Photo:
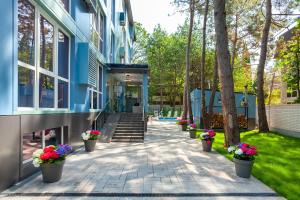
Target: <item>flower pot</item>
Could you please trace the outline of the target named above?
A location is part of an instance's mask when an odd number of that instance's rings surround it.
[[[41,168],[43,180],[43,182],[50,183],[56,182],[60,180],[62,176],[63,168],[65,161],[64,159],[63,161],[62,161],[55,163],[47,164],[49,163],[41,164]]]
[[[84,140],[85,147],[85,151],[89,152],[93,152],[95,149],[95,145],[96,147],[97,140]]]
[[[235,164],[236,175],[243,178],[250,178],[253,164],[254,164],[254,163],[253,159],[252,161],[245,160],[241,160],[234,158],[233,159],[233,160]]]
[[[208,144],[206,140],[200,140],[202,141],[202,145],[203,151],[207,152],[211,152],[212,147],[213,139],[209,141],[212,143]]]
[[[182,125],[181,126],[182,131],[187,131],[187,124],[184,124]]]
[[[195,139],[196,137],[196,130],[189,130],[190,138],[191,138]]]

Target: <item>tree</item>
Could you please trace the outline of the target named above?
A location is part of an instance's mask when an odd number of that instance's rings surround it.
[[[283,81],[285,81],[292,89],[296,89],[298,94],[300,95],[300,47],[299,49],[300,43],[300,24],[298,21],[298,25],[297,25],[291,30],[291,34],[293,35],[291,38],[283,39],[279,42],[278,49],[278,55],[276,59],[277,63],[276,63],[279,68],[280,68]],[[300,98],[298,95],[298,99]]]
[[[143,64],[147,63],[147,54],[146,50],[149,39],[149,35],[141,23],[135,22],[135,34],[136,40],[133,45],[133,52],[132,59],[132,63],[137,64]]]
[[[195,4],[194,0],[190,0],[189,4],[190,12],[190,22],[189,26],[188,39],[186,51],[186,73],[184,89],[183,102],[183,114],[182,118],[185,119],[187,119],[187,114],[189,114],[190,121],[192,122],[193,120],[192,112],[191,108],[190,95],[190,89],[189,85],[190,79],[189,81],[190,62],[191,43],[192,41],[192,34],[194,22],[194,16]]]
[[[267,53],[268,43],[268,38],[271,24],[272,14],[272,5],[271,0],[266,0],[265,4],[266,8],[266,18],[261,40],[261,46],[259,62],[257,70],[257,100],[258,106],[257,104],[258,110],[258,127],[260,132],[264,132],[267,131],[268,133],[269,129],[266,114],[264,89],[264,72]]]
[[[230,63],[230,57],[228,47],[228,36],[226,23],[225,0],[214,0],[214,9],[215,29],[216,37],[217,57],[219,68],[219,78],[221,85],[221,92],[222,108],[224,125],[225,137],[225,146],[234,145],[240,142],[239,127],[238,129],[236,106],[235,102],[234,89],[234,85],[233,80],[232,69]]]
[[[206,119],[207,115],[205,97],[205,73],[206,55],[206,27],[207,19],[209,4],[209,0],[205,0],[205,7],[203,23],[203,27],[202,46],[202,53],[201,72],[201,104],[202,122],[205,128],[209,128],[208,122]]]

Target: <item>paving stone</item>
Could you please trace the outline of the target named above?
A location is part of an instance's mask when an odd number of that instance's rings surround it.
[[[101,199],[115,200],[124,199],[179,199],[183,200],[188,199],[199,199],[200,197],[92,197],[29,197],[3,197],[3,194],[10,193],[46,192],[61,193],[69,192],[78,193],[101,193],[105,192],[110,193],[172,193],[176,194],[185,193],[227,193],[231,192],[242,193],[274,193],[274,191],[253,177],[249,179],[244,179],[236,176],[233,163],[214,151],[210,153],[203,152],[199,141],[190,139],[188,133],[179,131],[177,126],[168,122],[158,122],[154,121],[148,126],[149,130],[145,135],[145,143],[140,144],[114,143],[102,143],[97,145],[97,149],[92,153],[85,153],[83,149],[68,157],[65,167],[62,180],[56,183],[48,184],[42,183],[41,175],[37,174],[21,182],[2,193],[0,198],[7,199],[38,199],[46,200]],[[201,199],[220,199],[229,200],[233,199],[278,200],[284,199],[280,197],[230,197],[223,196],[219,197],[201,197]]]

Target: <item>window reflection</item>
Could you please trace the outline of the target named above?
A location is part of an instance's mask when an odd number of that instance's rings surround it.
[[[34,71],[23,67],[19,67],[18,72],[18,106],[21,107],[33,107],[34,105],[34,86],[35,76]]]
[[[68,108],[68,83],[60,80],[58,80],[58,108]]]
[[[98,94],[95,92],[93,92],[93,109],[98,109],[97,102],[98,104],[97,100],[98,102]]]
[[[63,33],[59,31],[58,38],[58,75],[67,79],[68,79],[69,73],[68,69],[69,63],[69,38]]]
[[[53,25],[46,20],[43,16],[40,16],[40,67],[41,67],[50,71],[53,71],[53,57],[54,35],[54,30]]]
[[[68,13],[69,11],[69,0],[59,0],[59,1],[63,6]]]
[[[34,62],[35,56],[34,52],[35,46],[35,38],[34,40],[35,32],[35,22],[34,24],[35,18],[35,10],[33,6],[26,0],[19,0],[18,3],[18,60],[31,65],[34,66]]]
[[[43,108],[53,108],[54,106],[54,78],[43,74],[40,74],[39,85],[39,106]]]
[[[31,159],[33,152],[37,150],[42,148],[42,137],[41,133],[37,132],[33,132],[31,133],[27,133],[23,134],[23,161],[30,159]]]

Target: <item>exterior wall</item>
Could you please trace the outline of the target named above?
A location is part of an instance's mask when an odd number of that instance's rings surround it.
[[[256,107],[256,96],[254,95],[248,94],[247,98],[248,102],[248,125],[249,129],[254,129],[255,127]],[[201,110],[201,90],[196,89],[191,93],[192,109],[195,120],[199,120],[202,115]],[[244,98],[244,94],[242,93],[235,93],[235,99],[237,110],[237,114],[242,116],[245,112],[245,108],[241,106],[242,99]],[[221,97],[221,93],[217,90],[214,101],[214,106],[213,110],[217,113],[221,113],[222,111]],[[206,107],[208,107],[210,98],[211,92],[210,90],[206,90],[205,93]]]
[[[69,52],[70,56],[69,81],[69,108],[64,110],[54,109],[45,109],[35,108],[23,110],[18,109],[18,0],[11,0],[7,1],[0,1],[0,17],[1,31],[0,44],[3,50],[0,59],[0,134],[2,138],[0,142],[0,160],[5,162],[0,165],[0,192],[14,183],[31,174],[36,171],[30,162],[23,164],[22,159],[22,142],[23,134],[64,126],[64,131],[65,137],[64,142],[72,145],[75,149],[83,144],[79,135],[85,130],[91,127],[95,117],[102,109],[90,109],[90,100],[89,90],[92,86],[88,84],[83,84],[79,81],[81,76],[79,68],[88,70],[89,59],[83,64],[79,64],[79,59],[83,56],[81,53],[80,44],[85,43],[91,48],[96,55],[97,62],[103,67],[103,78],[102,82],[103,88],[102,103],[103,107],[106,105],[108,98],[106,83],[108,79],[108,69],[105,64],[110,63],[111,32],[115,33],[115,49],[113,57],[118,58],[119,47],[122,40],[122,28],[119,22],[118,10],[116,9],[115,24],[111,20],[111,3],[115,0],[107,0],[107,5],[105,5],[103,0],[97,0],[100,10],[104,13],[106,21],[105,32],[105,53],[101,54],[95,47],[90,40],[90,13],[83,0],[70,0],[70,12],[68,13],[59,2],[59,0],[29,0],[33,5],[44,13],[46,18],[52,21],[69,36],[69,41],[70,45]],[[126,54],[126,62],[130,63],[129,54]],[[132,38],[127,35],[129,43],[132,44]],[[128,25],[124,27],[127,32],[131,26]],[[116,59],[117,63],[121,59]]]
[[[277,131],[283,134],[289,135],[291,136],[300,138],[300,105],[298,104],[289,104],[287,105],[280,105],[266,106],[266,110],[267,118],[269,124],[269,128],[274,131]]]

